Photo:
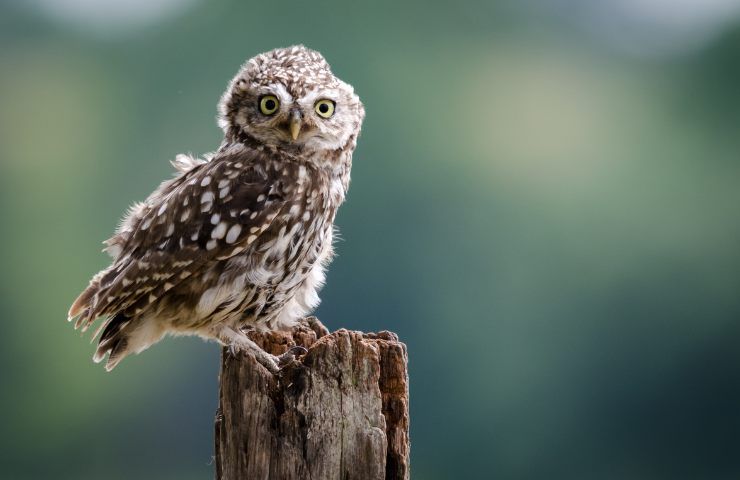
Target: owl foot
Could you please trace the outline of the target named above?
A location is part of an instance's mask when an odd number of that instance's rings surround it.
[[[230,328],[223,328],[217,335],[220,342],[227,346],[230,354],[235,355],[239,352],[246,352],[251,354],[256,358],[254,359],[273,374],[278,374],[280,370],[295,360],[297,356],[303,355],[308,352],[304,347],[298,346],[290,347],[286,352],[279,356],[272,355],[266,352],[253,341],[243,332],[234,330]]]
[[[271,355],[259,348],[259,352],[250,352],[254,354],[256,360],[273,374],[278,374],[284,368],[295,360],[299,356],[307,354],[307,349],[301,346],[294,346],[289,348],[286,352],[278,356]]]
[[[255,359],[263,366],[274,375],[278,374],[281,368],[278,363],[279,361],[278,357],[276,357],[265,352],[265,356],[254,354]]]
[[[308,351],[307,349],[301,346],[293,346],[280,356],[276,357],[278,366],[281,369],[291,363],[299,356],[305,355]]]

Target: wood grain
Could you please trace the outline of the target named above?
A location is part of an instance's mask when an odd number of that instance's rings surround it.
[[[405,480],[410,478],[407,354],[406,346],[392,332],[368,333],[339,330],[330,334],[318,320],[312,317],[305,320],[290,332],[252,333],[251,337],[268,352],[279,355],[295,344],[308,348],[308,354],[285,367],[278,376],[272,375],[251,356],[222,350],[219,403],[215,426],[216,479],[221,480],[266,479],[275,480],[311,479],[318,480]]]

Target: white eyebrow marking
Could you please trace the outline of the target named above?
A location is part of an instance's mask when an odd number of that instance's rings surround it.
[[[267,86],[266,93],[272,93],[276,95],[279,99],[282,105],[289,105],[293,103],[294,99],[290,94],[282,83],[274,83]]]

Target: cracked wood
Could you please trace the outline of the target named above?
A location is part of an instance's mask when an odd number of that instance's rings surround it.
[[[365,333],[340,330],[330,334],[318,320],[309,317],[290,332],[250,333],[252,339],[270,353],[281,354],[293,343],[308,348],[308,354],[285,367],[279,376],[275,377],[248,355],[222,352],[219,404],[215,428],[216,480],[259,479],[282,480],[304,479],[327,480],[405,480],[410,478],[407,355],[406,346],[391,332]]]

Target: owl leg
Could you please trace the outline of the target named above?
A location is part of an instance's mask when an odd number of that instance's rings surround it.
[[[279,358],[266,352],[261,348],[245,334],[228,327],[224,327],[217,332],[217,337],[221,343],[233,350],[251,353],[259,363],[269,370],[273,374],[277,373],[280,369],[278,365]]]
[[[233,329],[229,327],[223,327],[217,334],[219,341],[233,350],[247,352],[252,354],[258,362],[274,374],[278,373],[282,368],[293,360],[296,356],[308,352],[305,348],[298,346],[293,347],[283,354],[279,356],[275,356],[266,352],[261,348],[244,333]]]

